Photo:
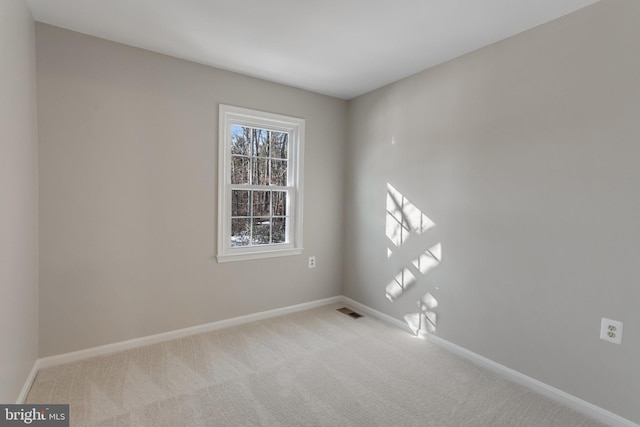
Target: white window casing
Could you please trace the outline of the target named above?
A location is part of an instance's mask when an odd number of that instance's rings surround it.
[[[303,160],[304,150],[305,123],[304,119],[221,104],[219,108],[218,242],[217,262],[235,261],[293,255],[302,253]],[[280,150],[278,154],[273,154],[277,145]],[[251,142],[245,137],[252,137]]]

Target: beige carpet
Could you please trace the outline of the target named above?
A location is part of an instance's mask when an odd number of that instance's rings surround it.
[[[461,359],[432,344],[369,317],[354,319],[336,311],[337,304],[280,317],[42,370],[38,374],[27,399],[27,403],[70,403],[71,426],[433,426],[437,427],[486,426],[562,427],[603,425]]]

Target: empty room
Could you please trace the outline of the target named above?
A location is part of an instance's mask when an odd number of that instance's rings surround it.
[[[551,427],[640,426],[640,129],[640,0],[373,0],[321,1],[251,0],[0,0],[0,425],[63,426],[510,426]]]

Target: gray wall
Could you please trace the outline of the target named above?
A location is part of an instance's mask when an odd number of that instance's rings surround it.
[[[22,0],[1,0],[0,5],[0,292],[0,402],[9,403],[15,401],[38,355],[38,175],[34,22],[26,5]]]
[[[429,291],[439,301],[437,334],[445,339],[628,418],[640,423],[640,371],[637,364],[640,359],[640,269],[640,192],[640,2],[633,0],[608,0],[352,100],[349,105],[349,135],[345,295],[397,318],[416,311],[416,300]],[[389,182],[437,224],[433,230],[410,238],[387,259],[388,240],[385,235],[385,200]],[[402,267],[435,242],[443,242],[443,262],[393,303],[385,299],[385,287]],[[602,316],[625,322],[624,343],[618,346],[599,340],[599,324]]]
[[[49,356],[341,294],[342,245],[343,155],[346,131],[346,102],[110,42],[42,24],[37,24],[38,104],[40,139],[40,187],[41,267],[40,356]],[[219,102],[306,118],[303,256],[218,264],[215,258],[217,214],[217,146]],[[317,269],[307,269],[307,256],[317,255]]]

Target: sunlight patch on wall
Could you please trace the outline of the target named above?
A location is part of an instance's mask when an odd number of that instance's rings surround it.
[[[410,313],[404,316],[404,319],[412,332],[417,336],[424,336],[428,334],[432,334],[436,332],[437,316],[436,312],[434,310],[438,304],[437,300],[429,293],[426,293],[418,303],[418,311],[415,313]],[[425,300],[429,300],[429,303],[425,303]]]
[[[418,258],[411,263],[424,275],[428,273],[432,269],[436,267],[441,263],[442,257],[442,251],[441,244],[439,243],[429,249],[423,254]]]
[[[394,280],[387,285],[386,291],[386,295],[389,300],[393,302],[397,298],[405,292],[415,281],[415,277],[408,268],[404,268],[394,279]]]
[[[436,224],[394,187],[388,183],[387,187],[386,210],[386,227],[385,232],[391,246],[387,248],[387,258],[390,259],[394,254],[393,249],[402,246],[412,234],[419,235],[434,227]],[[440,242],[429,248],[401,270],[386,287],[386,298],[393,302],[404,294],[417,280],[416,275],[425,275],[430,271],[439,266],[442,261],[442,246]],[[404,318],[411,329],[418,336],[430,333],[435,333],[437,316],[434,310],[438,306],[438,302],[432,294],[428,292],[417,302],[418,309],[416,313],[407,314]]]
[[[411,233],[422,234],[436,225],[396,189],[391,184],[387,184],[386,215],[386,235],[393,246],[398,247],[405,243]]]

